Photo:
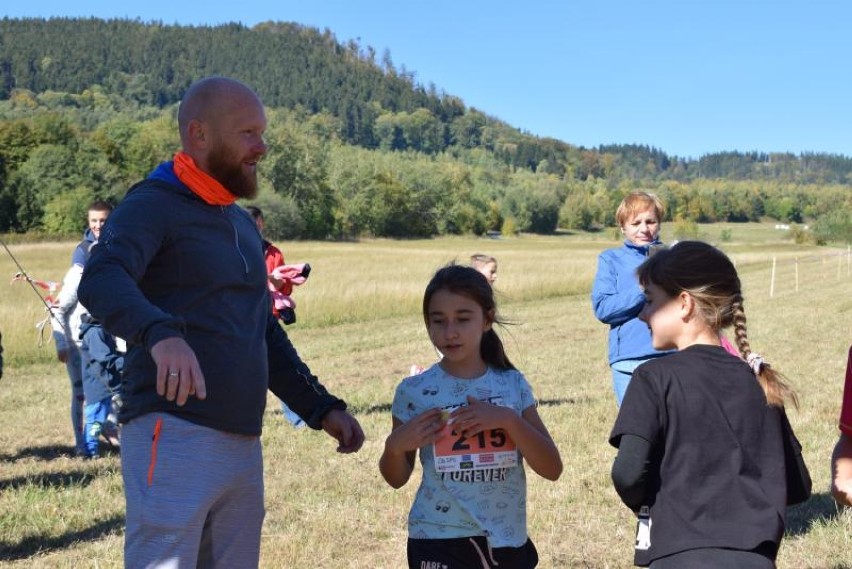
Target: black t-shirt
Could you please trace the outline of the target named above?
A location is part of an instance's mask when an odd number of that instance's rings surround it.
[[[610,443],[617,448],[621,435],[630,434],[644,438],[652,444],[652,462],[647,495],[651,518],[650,547],[645,550],[636,549],[635,564],[646,567],[655,559],[683,551],[705,547],[721,547],[740,550],[752,550],[764,542],[779,544],[783,534],[786,512],[786,494],[782,434],[779,410],[768,405],[763,391],[747,364],[717,346],[693,345],[677,353],[643,363],[634,373],[610,437]]]

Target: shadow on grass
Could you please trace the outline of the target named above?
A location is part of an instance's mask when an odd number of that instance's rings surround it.
[[[11,491],[26,487],[35,487],[45,489],[59,489],[69,487],[86,487],[96,478],[109,474],[114,474],[120,471],[120,466],[115,460],[106,460],[107,457],[117,457],[119,453],[118,448],[105,448],[101,453],[101,460],[93,461],[85,461],[81,458],[75,458],[73,462],[61,464],[64,468],[66,464],[74,468],[53,472],[45,472],[31,473],[6,479],[0,478],[0,491]],[[34,456],[44,460],[73,456],[73,452],[69,451],[67,447],[53,446],[22,449],[15,456],[6,455],[0,455],[0,462],[10,462],[14,460],[22,460]]]
[[[9,491],[31,486],[44,488],[86,487],[96,478],[101,475],[96,472],[77,470],[67,472],[61,472],[37,474],[15,477],[5,480],[0,479],[0,491]]]
[[[25,447],[20,449],[14,454],[4,454],[0,455],[0,460],[5,461],[13,461],[31,458],[47,461],[65,457],[75,457],[74,447],[63,445],[47,445],[49,446]]]
[[[539,406],[548,407],[566,405],[570,405],[590,403],[591,399],[587,397],[570,397],[568,398],[546,399],[539,400]]]
[[[354,406],[351,410],[354,415],[368,415],[378,413],[383,413],[390,412],[391,408],[391,403],[381,403],[383,404],[374,405],[367,407]]]
[[[385,413],[391,411],[391,403],[384,403],[366,407],[354,406],[350,409],[354,415],[368,415],[378,413]],[[539,405],[547,407],[553,406],[570,405],[589,402],[591,400],[585,396],[578,398],[570,398],[544,399],[539,401]]]
[[[0,461],[9,462],[29,459],[33,458],[43,461],[49,461],[61,458],[77,458],[73,447],[62,445],[47,445],[49,446],[31,447],[26,447],[19,450],[14,454],[0,454]],[[119,453],[119,447],[113,446],[106,443],[101,443],[101,457],[117,456]]]
[[[38,535],[27,536],[21,541],[15,544],[11,544],[0,541],[0,561],[11,561],[25,559],[37,554],[43,554],[66,548],[77,542],[86,541],[96,541],[107,535],[118,533],[124,528],[124,515],[117,515],[96,523],[89,527],[76,531],[72,531],[56,537],[49,537]]]
[[[805,502],[796,506],[792,506],[788,510],[786,531],[789,536],[800,536],[808,533],[815,522],[822,520],[829,521],[838,517],[840,513],[838,508],[832,496],[827,493],[815,493]]]

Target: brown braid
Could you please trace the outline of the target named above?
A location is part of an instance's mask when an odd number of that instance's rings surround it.
[[[798,400],[796,394],[785,380],[782,375],[771,368],[768,364],[764,363],[756,377],[764,390],[769,406],[784,407],[785,401],[790,401],[798,410]],[[732,307],[734,336],[736,344],[743,358],[747,359],[752,352],[747,335],[746,317],[743,306],[743,300],[740,293],[734,296]]]
[[[732,306],[732,320],[735,342],[743,358],[746,359],[751,352],[750,344],[747,337],[746,318],[743,306],[743,300],[741,294],[734,295]]]

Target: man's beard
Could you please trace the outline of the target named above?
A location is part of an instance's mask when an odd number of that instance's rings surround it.
[[[256,171],[249,174],[244,173],[242,169],[242,162],[238,161],[232,162],[223,146],[219,147],[212,151],[208,159],[209,174],[221,184],[236,197],[250,199],[256,197],[258,191]]]

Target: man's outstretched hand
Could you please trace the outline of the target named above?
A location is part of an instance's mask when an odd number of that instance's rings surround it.
[[[344,453],[355,453],[361,448],[365,439],[364,433],[358,421],[351,415],[347,412],[339,409],[332,409],[323,418],[321,424],[323,430],[338,441],[337,452]]]

